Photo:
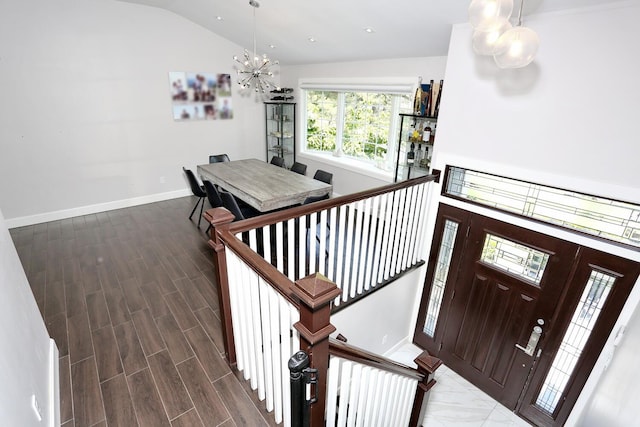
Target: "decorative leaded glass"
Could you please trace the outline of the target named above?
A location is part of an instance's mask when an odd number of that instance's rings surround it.
[[[449,270],[456,237],[458,229],[458,224],[447,219],[444,226],[442,241],[439,250],[435,272],[430,294],[424,329],[424,333],[432,337],[434,336],[437,321],[442,301]]]
[[[543,252],[491,234],[487,234],[480,260],[498,269],[503,270],[527,280],[539,284],[542,277],[550,255]]]

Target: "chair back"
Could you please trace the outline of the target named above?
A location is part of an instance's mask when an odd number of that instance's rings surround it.
[[[220,154],[218,155],[210,155],[209,158],[209,163],[213,163],[228,162],[230,161],[230,159],[227,154]]]
[[[207,197],[212,208],[223,207],[223,203],[218,191],[212,183],[208,180],[202,180]]]
[[[235,221],[241,220],[245,219],[245,218],[234,197],[232,194],[225,191],[221,191],[219,192],[222,202],[223,206],[232,213],[235,217]]]
[[[192,171],[183,167],[183,170],[186,175],[190,185],[193,195],[199,197],[205,197],[207,196],[205,192],[200,186],[195,176]]]
[[[332,173],[330,173],[320,169],[318,169],[315,173],[313,178],[320,181],[324,182],[328,184],[332,184],[332,177],[333,177]]]
[[[273,156],[271,159],[270,163],[277,166],[282,167],[286,166],[285,165],[285,161],[284,158],[276,156]]]
[[[317,202],[323,200],[329,199],[329,195],[327,192],[327,194],[319,196],[311,196],[306,198],[302,203],[304,205],[311,203]]]
[[[302,175],[306,175],[307,165],[302,163],[296,162],[295,161],[291,168],[291,171],[295,172]]]

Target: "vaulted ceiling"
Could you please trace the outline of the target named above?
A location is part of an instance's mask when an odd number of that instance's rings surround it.
[[[467,22],[468,0],[259,0],[261,6],[255,10],[249,4],[249,0],[117,0],[165,9],[181,16],[219,35],[252,51],[253,45],[254,10],[256,15],[255,28],[258,54],[267,53],[271,58],[279,60],[281,64],[302,64],[388,58],[435,56],[447,55],[451,24]],[[525,24],[527,15],[616,2],[617,0],[526,0],[523,11]],[[515,0],[515,12],[519,7],[520,1]]]

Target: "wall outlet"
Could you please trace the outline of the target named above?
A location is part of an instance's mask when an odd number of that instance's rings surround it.
[[[39,422],[42,421],[42,414],[40,406],[36,397],[35,394],[31,396],[31,405],[36,417]]]
[[[166,182],[166,180],[164,176],[161,176],[159,179],[160,184],[165,184]]]

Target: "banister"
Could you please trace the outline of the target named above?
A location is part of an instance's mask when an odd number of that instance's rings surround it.
[[[350,360],[358,363],[376,368],[422,381],[424,377],[417,369],[407,366],[392,360],[333,338],[329,338],[329,350],[331,355]]]
[[[269,224],[280,222],[299,217],[315,212],[321,211],[331,207],[344,205],[394,191],[429,182],[439,182],[440,176],[440,171],[436,171],[437,173],[407,180],[396,183],[378,187],[360,192],[332,198],[306,205],[299,206],[281,210],[236,222],[232,223],[229,227],[230,233],[236,233],[253,229]]]
[[[227,247],[233,250],[239,258],[243,260],[251,269],[257,273],[271,285],[278,292],[297,308],[300,305],[297,299],[293,297],[293,282],[286,276],[279,271],[271,264],[236,237],[229,229],[228,224],[220,227],[216,228],[217,234]],[[215,208],[214,210],[223,208]]]

